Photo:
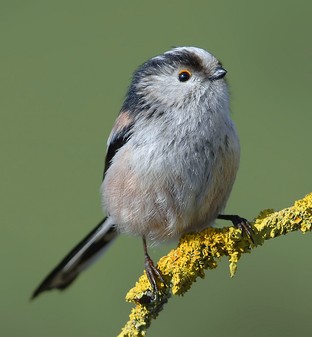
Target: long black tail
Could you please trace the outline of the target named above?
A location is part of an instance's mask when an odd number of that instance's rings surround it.
[[[110,217],[103,219],[82,241],[78,243],[48,275],[33,293],[32,299],[38,296],[41,292],[54,289],[60,289],[62,290],[66,288],[76,279],[80,272],[87,268],[89,266],[103,253],[112,241],[116,238],[118,234]]]

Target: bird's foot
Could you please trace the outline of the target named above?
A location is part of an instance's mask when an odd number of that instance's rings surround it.
[[[248,221],[248,220],[237,215],[218,215],[218,219],[228,220],[232,222],[235,228],[240,229],[242,233],[242,235],[247,237],[253,244],[254,242],[253,236],[255,235],[255,233],[251,225]]]

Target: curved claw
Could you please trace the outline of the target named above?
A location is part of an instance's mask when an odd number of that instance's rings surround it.
[[[163,278],[159,271],[155,266],[152,260],[149,256],[146,256],[145,259],[145,269],[147,277],[152,287],[154,294],[158,294],[161,290],[158,285],[159,282],[165,285],[166,287],[166,283]]]
[[[152,288],[154,294],[156,298],[161,291],[161,288],[157,284],[161,283],[166,287],[168,286],[167,285],[161,274],[154,264],[147,251],[147,247],[145,238],[143,238],[143,243],[145,259],[145,269],[147,277]]]
[[[218,215],[218,217],[219,219],[228,220],[232,222],[235,227],[241,230],[242,234],[242,235],[247,236],[248,240],[249,238],[254,245],[254,241],[253,237],[255,234],[255,233],[251,225],[248,220],[237,215]]]

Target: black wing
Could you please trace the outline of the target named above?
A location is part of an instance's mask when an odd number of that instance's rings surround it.
[[[133,119],[131,115],[127,112],[122,111],[119,115],[112,130],[111,134],[109,138],[109,142],[105,160],[103,179],[107,170],[110,166],[112,160],[116,153],[130,138],[132,133]]]
[[[33,293],[32,298],[37,297],[41,292],[53,289],[65,289],[76,279],[78,275],[90,265],[105,251],[109,244],[111,242],[117,237],[118,233],[111,218],[109,217],[102,220],[95,229],[94,229],[68,253],[58,265],[50,272]],[[121,112],[116,121],[110,136],[108,148],[105,161],[104,175],[110,165],[113,158],[116,153],[129,139],[131,135],[131,131],[133,124],[133,120],[128,112]]]

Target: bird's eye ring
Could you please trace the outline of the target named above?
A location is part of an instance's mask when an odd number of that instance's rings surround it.
[[[192,74],[191,73],[191,72],[185,69],[184,69],[180,71],[178,75],[178,78],[180,82],[185,82],[189,80]]]

